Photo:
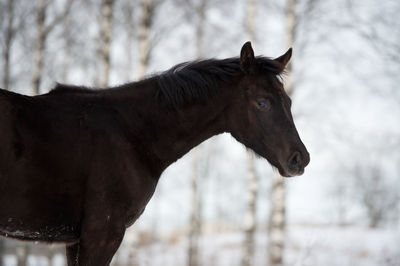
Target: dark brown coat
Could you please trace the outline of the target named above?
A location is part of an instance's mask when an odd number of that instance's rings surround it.
[[[0,90],[0,235],[18,239],[51,242],[62,242],[67,244],[68,265],[108,265],[121,242],[126,228],[137,220],[153,194],[161,173],[170,165],[203,141],[217,134],[228,132],[239,141],[269,161],[285,176],[301,175],[309,161],[309,155],[298,135],[290,111],[290,100],[284,91],[278,76],[282,71],[290,58],[291,50],[277,59],[255,58],[249,42],[242,47],[241,57],[222,60],[208,60],[181,64],[162,74],[142,81],[115,88],[94,91],[78,87],[59,85],[48,94],[31,97]]]

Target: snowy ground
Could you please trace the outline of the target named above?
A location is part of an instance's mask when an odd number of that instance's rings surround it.
[[[343,228],[339,227],[305,227],[296,226],[289,229],[287,241],[286,260],[285,265],[308,266],[400,266],[400,231],[378,229],[374,230],[364,228],[350,227]],[[226,234],[209,235],[202,238],[200,256],[202,258],[201,265],[216,266],[231,266],[240,265],[242,251],[241,247],[242,235],[238,233],[224,233]],[[185,265],[186,241],[182,240],[174,244],[156,243],[140,249],[138,253],[139,265],[163,266],[168,265]],[[267,265],[267,234],[263,232],[257,234],[255,265]],[[121,251],[120,262],[123,266],[128,256]]]
[[[373,230],[365,228],[353,227],[316,227],[296,226],[290,228],[288,233],[285,265],[304,266],[400,266],[400,230],[377,229]],[[201,238],[201,265],[214,266],[231,266],[240,265],[242,251],[241,247],[242,235],[238,233],[221,233],[219,234],[210,234]],[[186,240],[182,237],[175,237],[142,246],[137,252],[137,259],[140,266],[172,266],[186,265]],[[256,241],[255,265],[267,265],[267,241],[265,232],[259,232]],[[30,256],[28,266],[44,266],[49,264],[45,257],[35,256]],[[117,261],[120,266],[128,265],[128,253],[122,246]],[[17,266],[16,257],[7,254],[5,261],[5,266]],[[53,265],[59,266],[64,265],[64,257],[59,253],[53,260]]]

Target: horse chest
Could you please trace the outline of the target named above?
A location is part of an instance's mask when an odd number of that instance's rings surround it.
[[[130,226],[142,215],[155,190],[156,184],[153,180],[146,182],[141,182],[140,185],[131,188],[130,194],[129,201],[126,213],[126,223],[125,221],[126,227]]]

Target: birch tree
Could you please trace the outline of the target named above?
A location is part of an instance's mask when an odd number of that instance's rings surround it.
[[[134,63],[133,48],[133,44],[135,40],[136,34],[136,22],[134,16],[134,12],[138,3],[135,1],[125,1],[123,7],[124,24],[124,28],[126,28],[126,44],[125,42],[126,48],[126,65],[125,80],[128,82],[132,80],[132,75]]]
[[[25,266],[27,265],[28,257],[29,252],[30,254],[30,249],[27,243],[22,243],[17,246],[15,250],[17,259],[17,266]]]
[[[111,66],[111,59],[110,55],[111,43],[111,39],[113,24],[113,7],[116,0],[103,0],[101,4],[101,16],[99,21],[100,25],[100,45],[99,49],[100,63],[100,73],[98,81],[98,85],[102,87],[107,87],[109,83],[109,79]]]
[[[191,208],[189,224],[189,231],[188,238],[189,242],[188,247],[187,266],[195,266],[199,265],[199,242],[198,244],[201,228],[201,206],[199,190],[199,171],[200,151],[200,147],[197,147],[193,152],[193,163],[192,167],[191,188]]]
[[[254,251],[255,241],[254,237],[256,229],[256,206],[258,191],[258,178],[255,169],[255,162],[254,153],[247,151],[247,162],[248,166],[247,175],[247,183],[248,187],[247,194],[247,208],[245,216],[244,227],[245,238],[244,243],[244,252],[242,260],[242,266],[249,266],[254,264]],[[246,28],[246,32],[249,40],[253,42],[255,41],[255,28],[256,6],[256,0],[247,0],[246,19],[245,24]]]
[[[4,45],[2,48],[3,70],[3,77],[1,89],[10,90],[11,78],[11,59],[12,49],[15,38],[17,32],[24,24],[24,16],[22,15],[24,12],[16,10],[16,5],[20,2],[16,0],[8,0],[0,6],[3,9],[0,13],[2,17],[0,28],[3,33],[3,26],[4,28]],[[3,264],[3,257],[5,252],[5,248],[6,240],[2,238],[0,241],[0,266],[4,265]],[[26,255],[27,251],[26,245],[20,243],[19,250]],[[22,16],[17,17],[19,13]]]
[[[64,49],[64,53],[62,65],[61,80],[63,83],[67,83],[67,78],[70,66],[71,50],[72,43],[73,41],[73,37],[71,31],[71,19],[68,15],[65,20],[64,27],[64,34],[63,32],[64,38],[64,45],[65,45]]]
[[[247,199],[247,208],[245,216],[244,229],[245,236],[244,245],[244,252],[242,260],[242,266],[249,266],[254,265],[255,238],[256,226],[256,206],[258,191],[258,178],[255,169],[254,154],[247,152],[247,163],[248,167],[247,174],[248,192]]]
[[[138,45],[138,54],[139,60],[137,70],[137,78],[140,79],[144,77],[147,73],[152,51],[155,44],[152,38],[151,34],[153,31],[153,36],[155,35],[154,22],[156,9],[161,3],[157,0],[140,0],[140,18],[138,28],[138,34],[137,39]],[[138,238],[136,232],[132,231],[131,230],[129,238],[132,239],[128,245],[129,253],[129,260],[132,265],[137,265],[137,260],[136,256],[138,248]]]
[[[203,176],[200,176],[199,171],[199,166],[203,154],[204,156],[204,150],[202,145],[193,149],[193,161],[191,183],[191,202],[189,226],[189,232],[188,237],[189,241],[187,259],[187,266],[195,266],[200,265],[199,254],[199,240],[201,233],[203,221],[202,216],[202,197],[200,191],[201,182],[199,178],[203,178],[208,170],[202,172]],[[191,12],[194,17],[196,53],[196,57],[201,59],[204,55],[204,42],[206,17],[206,13],[209,0],[193,1],[188,0],[184,2],[186,9],[186,16]],[[202,167],[208,168],[207,164]]]
[[[8,12],[5,14],[0,14],[1,15],[7,17],[7,20],[5,29],[5,33],[3,53],[3,85],[2,89],[8,90],[10,82],[10,57],[12,45],[12,42],[14,38],[15,33],[14,22],[14,6],[15,0],[8,0],[5,9]],[[5,240],[0,238],[0,266],[3,266],[3,258],[5,250]]]
[[[141,0],[141,18],[139,26],[138,41],[139,56],[138,77],[140,79],[147,73],[147,69],[149,64],[152,47],[151,39],[150,37],[150,33],[152,30],[153,25],[155,8],[156,6],[154,0]]]
[[[1,10],[0,15],[2,18],[0,21],[0,27],[2,34],[2,46],[1,50],[3,62],[2,67],[3,67],[2,84],[3,89],[9,90],[12,83],[12,76],[11,59],[13,47],[16,40],[17,34],[25,26],[27,14],[30,12],[30,8],[21,7],[21,1],[17,0],[8,0],[0,5]]]
[[[14,25],[15,16],[14,7],[15,1],[13,0],[8,0],[7,3],[6,10],[7,8],[7,25],[5,31],[5,37],[3,55],[4,64],[3,69],[4,73],[3,74],[3,87],[6,91],[7,90],[9,89],[10,79],[10,58],[12,45],[14,38],[16,30],[15,26]]]
[[[3,260],[5,253],[5,242],[2,238],[0,241],[0,266],[3,266]]]
[[[40,94],[40,88],[43,71],[45,51],[46,51],[46,43],[48,36],[55,27],[61,23],[70,11],[72,5],[75,0],[67,0],[63,11],[55,15],[53,19],[49,23],[47,17],[47,11],[49,4],[50,4],[48,0],[37,0],[37,11],[36,26],[37,30],[36,37],[36,42],[34,50],[34,59],[32,79],[32,87],[34,95]]]
[[[283,260],[285,243],[286,225],[286,188],[283,177],[281,177],[278,172],[273,175],[271,193],[271,209],[269,225],[269,236],[268,257],[269,265],[273,266],[278,265],[283,265]],[[285,36],[286,47],[292,47],[294,42],[297,22],[296,9],[297,0],[288,0],[285,12],[286,21]],[[294,84],[290,76],[292,68],[292,63],[287,64],[287,77],[285,80],[285,89],[288,95],[291,96],[294,89]]]

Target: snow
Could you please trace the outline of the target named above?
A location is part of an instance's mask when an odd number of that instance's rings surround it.
[[[318,266],[322,265],[335,266],[375,266],[379,265],[386,266],[400,266],[400,247],[395,243],[400,243],[400,230],[380,229],[373,229],[351,226],[346,227],[328,226],[302,226],[298,225],[289,227],[286,240],[285,265],[308,266]],[[241,265],[243,234],[236,232],[226,233],[211,233],[204,236],[200,239],[200,251],[201,265],[230,266]],[[137,252],[137,258],[140,265],[162,266],[167,265],[186,265],[187,242],[183,235],[179,235],[179,240],[175,242],[168,241],[168,238],[140,247]],[[256,239],[255,265],[267,265],[267,235],[265,231],[257,232]],[[126,250],[123,246],[119,255],[119,262],[123,265],[127,264],[128,255]]]
[[[372,229],[364,227],[350,226],[345,227],[329,226],[294,225],[289,226],[286,239],[285,260],[285,265],[302,266],[384,266],[400,266],[400,261],[400,229]],[[199,239],[200,247],[199,255],[200,265],[223,266],[240,266],[242,255],[242,243],[245,236],[237,230],[232,232],[206,233]],[[139,266],[175,266],[186,265],[187,239],[183,232],[163,236],[163,237],[152,242],[142,243],[135,253]],[[267,260],[268,253],[267,232],[260,229],[256,235],[256,248],[254,260],[255,266],[268,265]],[[125,241],[117,254],[118,266],[128,266],[129,256]],[[44,266],[49,264],[45,256],[37,256],[29,255],[27,266]],[[17,266],[17,258],[13,255],[6,255],[4,259],[5,266]],[[65,262],[64,254],[58,254],[53,257],[53,266],[62,266]]]

